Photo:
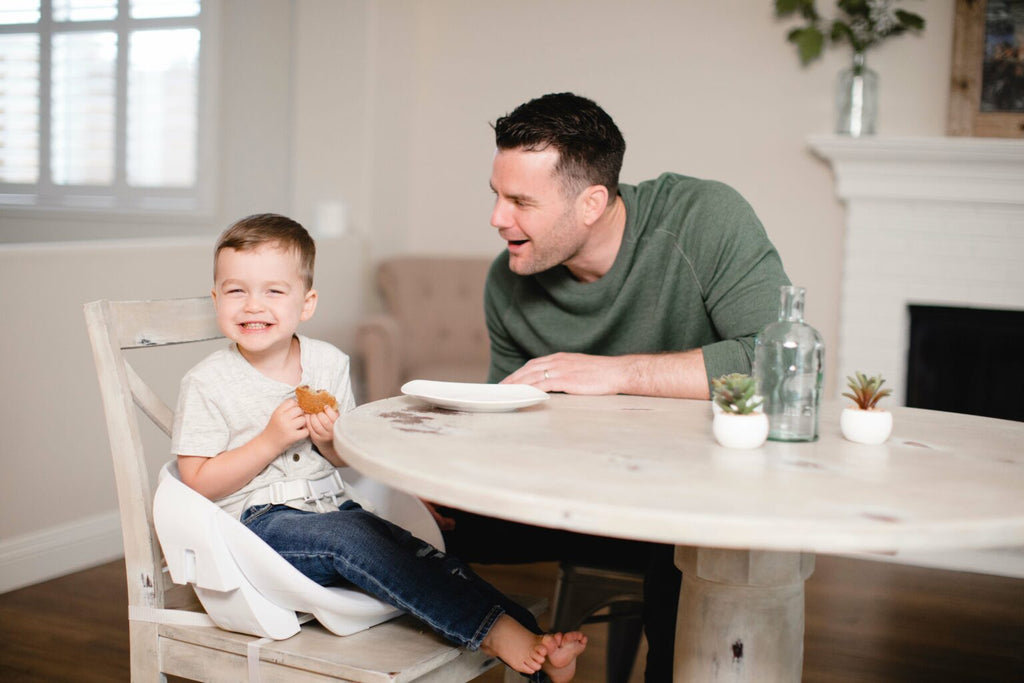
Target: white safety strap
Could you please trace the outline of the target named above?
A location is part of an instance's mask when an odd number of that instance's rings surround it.
[[[336,507],[338,503],[337,497],[345,491],[345,484],[336,469],[329,474],[318,479],[300,479],[275,481],[264,487],[251,492],[243,503],[243,507],[269,504],[287,504],[293,501],[300,500],[306,503],[314,503],[319,511],[323,512],[322,500],[329,497]]]
[[[183,610],[156,608],[141,606],[129,606],[129,620],[171,625],[189,626],[216,627],[212,619],[206,613]],[[250,683],[259,683],[260,679],[259,665],[260,659],[260,648],[266,644],[275,642],[274,639],[264,637],[254,640],[247,644],[247,666]],[[312,614],[298,614],[298,623],[303,624],[314,618]]]
[[[248,680],[252,683],[260,683],[259,661],[260,663],[259,651],[261,646],[274,641],[269,638],[261,638],[250,642],[247,646]]]
[[[142,606],[129,606],[129,620],[161,624],[187,626],[216,627],[216,625],[208,615],[202,612],[196,612],[185,610],[157,608]]]
[[[247,644],[247,657],[248,679],[250,683],[260,683],[260,674],[259,670],[260,656],[260,648],[264,645],[275,642],[272,638],[260,638]],[[309,621],[314,617],[310,614],[299,614],[298,617],[299,624],[303,624]]]

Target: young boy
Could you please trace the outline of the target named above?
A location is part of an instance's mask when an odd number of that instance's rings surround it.
[[[582,632],[543,634],[532,615],[475,574],[466,565],[364,509],[343,488],[333,497],[307,503],[303,495],[280,502],[291,485],[270,486],[276,482],[329,479],[335,468],[344,464],[333,446],[332,427],[340,412],[354,408],[346,356],[332,345],[296,334],[299,323],[313,316],[319,295],[312,287],[315,245],[301,224],[279,215],[261,214],[242,219],[222,234],[215,250],[213,298],[220,330],[233,344],[201,361],[182,380],[171,445],[184,482],[234,515],[308,577],[324,585],[346,581],[416,616],[445,638],[473,650],[480,648],[523,674],[560,683],[574,677],[576,657],[587,647]],[[333,393],[339,408],[306,415],[295,400],[294,387],[304,384]]]

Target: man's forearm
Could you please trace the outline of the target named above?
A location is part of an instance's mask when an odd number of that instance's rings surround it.
[[[689,351],[654,354],[634,354],[620,357],[625,364],[623,379],[624,384],[619,393],[651,396],[702,399],[709,399],[709,389],[702,349],[694,349]]]

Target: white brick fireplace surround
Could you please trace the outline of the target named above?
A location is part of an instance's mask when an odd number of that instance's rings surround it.
[[[811,136],[808,146],[832,165],[837,195],[846,205],[846,227],[840,308],[838,375],[841,379],[857,370],[886,376],[898,404],[904,404],[909,327],[909,304],[1024,310],[1024,140],[981,138],[915,138]],[[1024,577],[1024,549],[997,551],[932,554],[905,559],[923,564],[1012,575]]]

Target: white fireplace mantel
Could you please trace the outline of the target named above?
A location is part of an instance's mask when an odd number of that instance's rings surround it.
[[[893,400],[904,404],[909,330],[909,304],[1024,310],[1024,140],[941,137],[918,138],[821,136],[808,138],[810,150],[831,163],[838,198],[846,204],[838,350],[830,356],[837,360],[840,379],[856,372],[883,375],[894,390]],[[903,558],[915,563],[1024,577],[1024,548]]]
[[[847,136],[817,135],[808,139],[810,148],[818,155],[830,162],[835,173],[837,193],[842,200],[869,199],[907,199],[945,201],[975,201],[1024,205],[1024,140],[951,137],[888,137],[852,138]]]

